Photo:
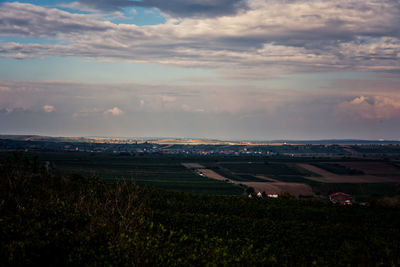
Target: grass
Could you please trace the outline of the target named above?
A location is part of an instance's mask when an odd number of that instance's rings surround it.
[[[253,175],[242,174],[238,176],[242,179],[237,181],[253,182],[272,182],[264,179],[262,179],[258,178],[253,176]]]
[[[309,163],[317,167],[333,173],[335,174],[342,175],[362,175],[365,173],[362,171],[350,168],[347,167],[339,164],[333,163],[325,163],[318,162],[314,163]]]
[[[269,163],[251,162],[245,163],[221,163],[220,165],[230,170],[235,173],[258,174],[267,175],[302,175],[311,176],[314,174],[295,165],[296,164],[284,163]]]
[[[223,176],[233,180],[245,182],[269,182],[253,176],[255,174],[262,174],[283,182],[298,182],[308,184],[313,188],[313,192],[323,196],[340,191],[354,195],[360,201],[369,199],[373,197],[393,196],[400,193],[399,184],[393,183],[365,184],[336,184],[320,183],[303,178],[312,174],[296,166],[297,162],[303,161],[312,164],[313,159],[301,159],[285,162],[268,160],[268,162],[249,160],[254,163],[245,162],[245,157],[232,158],[220,157],[209,158],[205,157],[201,158],[180,156],[158,156],[154,155],[136,156],[130,156],[108,153],[60,152],[35,152],[43,162],[48,161],[52,163],[57,170],[67,173],[89,177],[96,173],[108,181],[125,180],[133,180],[140,185],[147,185],[169,190],[196,193],[220,195],[242,195],[244,188],[236,185],[200,176],[193,171],[182,166],[181,162],[197,162],[210,168]],[[10,152],[0,152],[0,158],[8,156]],[[323,164],[333,165],[325,162]]]
[[[271,177],[272,178],[282,182],[288,182],[299,183],[303,183],[308,184],[315,183],[314,181],[304,178],[300,176],[295,176],[283,175],[280,175]]]
[[[181,165],[182,158],[172,157],[148,157],[122,156],[117,154],[101,153],[65,152],[41,152],[37,153],[42,161],[48,161],[55,165],[57,169],[64,173],[80,175],[87,178],[93,175],[97,175],[109,181],[122,180],[133,180],[140,185],[146,185],[164,189],[194,193],[225,195],[241,195],[245,189],[237,185],[231,184],[200,176],[192,170],[188,169]]]

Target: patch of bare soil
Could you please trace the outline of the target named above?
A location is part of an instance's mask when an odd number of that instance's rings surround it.
[[[257,192],[284,194],[286,193],[295,196],[300,196],[298,195],[307,196],[313,196],[312,189],[309,185],[301,183],[293,183],[281,182],[274,179],[263,176],[255,176],[258,178],[266,180],[266,182],[250,182],[234,181],[222,176],[214,171],[209,169],[198,169],[198,173],[199,172],[208,177],[218,180],[224,181],[228,181],[235,184],[242,184],[253,188]]]
[[[331,183],[371,183],[392,182],[400,182],[400,177],[387,177],[371,175],[338,175],[327,171],[312,165],[308,164],[300,163],[299,166],[310,171],[318,174],[323,177],[304,177],[304,178],[320,182]],[[357,167],[353,169],[358,169]]]
[[[204,166],[198,163],[183,163],[181,164],[187,168],[192,169],[206,168]]]
[[[229,180],[227,181],[233,182],[235,182],[219,174],[212,170],[208,169],[198,169],[198,173],[199,172],[208,177],[214,179],[224,181]]]

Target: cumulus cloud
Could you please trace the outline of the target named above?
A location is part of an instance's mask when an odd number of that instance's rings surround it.
[[[42,37],[57,36],[61,34],[104,31],[112,26],[110,23],[97,21],[98,16],[89,14],[74,14],[56,9],[49,9],[31,4],[15,2],[6,2],[0,5],[0,35],[5,36],[9,35],[13,36],[32,37]]]
[[[355,105],[361,104],[367,100],[367,98],[363,96],[359,96],[361,97],[357,97],[350,101],[349,103]]]
[[[46,113],[50,113],[55,111],[55,107],[51,105],[45,105],[44,104],[43,109]]]
[[[11,89],[6,93],[2,93],[0,100],[0,123],[6,131],[15,131],[24,125],[25,129],[32,130],[23,123],[36,126],[38,122],[43,122],[40,129],[49,129],[48,117],[42,112],[36,112],[43,110],[43,103],[52,104],[56,103],[57,111],[50,117],[57,118],[58,132],[76,129],[75,135],[92,135],[95,128],[97,134],[110,134],[106,123],[123,128],[129,128],[125,136],[135,134],[140,127],[143,136],[155,133],[170,135],[186,133],[191,136],[198,136],[202,133],[217,137],[217,132],[228,137],[235,133],[235,138],[249,137],[280,138],[288,137],[289,132],[292,138],[376,138],[373,128],[379,130],[379,138],[397,138],[400,131],[400,98],[397,90],[380,88],[379,92],[367,90],[363,92],[351,88],[338,90],[327,89],[316,91],[312,90],[276,89],[248,84],[243,86],[238,85],[230,86],[215,85],[211,87],[207,85],[150,85],[130,83],[89,83],[61,81],[22,81],[0,80],[0,84]],[[175,102],[163,102],[161,97],[166,95],[175,97]],[[27,120],[28,114],[32,114],[35,119]],[[218,129],[213,132],[208,129]],[[83,133],[81,129],[88,129]]]
[[[357,71],[400,71],[400,3],[396,1],[371,1],[349,0],[327,1],[320,0],[302,1],[246,0],[248,8],[238,13],[222,16],[169,18],[165,24],[146,26],[115,24],[97,14],[75,14],[64,11],[15,2],[1,4],[0,9],[0,34],[4,36],[43,37],[55,39],[58,43],[54,44],[42,43],[23,44],[14,42],[0,44],[0,57],[24,58],[50,56],[71,56],[123,61],[143,62],[170,65],[216,68],[231,78],[257,78],[285,73],[352,70]],[[198,4],[213,6],[225,4],[229,7],[243,2],[225,0],[219,1],[189,1],[147,1],[86,1],[85,4],[106,8],[130,5],[164,5],[176,8],[178,2],[185,6]]]
[[[124,115],[124,111],[117,107],[112,107],[114,108],[109,109],[104,112],[105,114],[109,114],[115,116],[120,116]]]
[[[90,7],[111,11],[118,10],[127,7],[134,7],[157,8],[161,11],[171,15],[171,16],[184,17],[212,17],[236,13],[247,6],[246,1],[242,0],[167,0],[169,1],[161,0],[144,0],[140,1],[124,0],[109,0],[105,1],[91,0],[81,0],[78,2]]]
[[[367,97],[363,96],[357,97],[351,100],[340,103],[337,108],[337,112],[355,117],[367,119],[385,119],[400,118],[400,97],[393,97],[381,96],[380,95]]]

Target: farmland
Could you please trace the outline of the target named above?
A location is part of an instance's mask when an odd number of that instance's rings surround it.
[[[153,156],[149,157],[135,157],[117,154],[101,153],[69,152],[43,152],[35,153],[43,162],[49,162],[59,171],[71,175],[83,176],[87,178],[91,176],[96,175],[110,182],[122,180],[129,180],[134,181],[139,185],[147,185],[165,189],[188,192],[227,195],[239,195],[243,193],[244,188],[237,185],[230,184],[205,177],[200,176],[193,171],[181,165],[182,158]]]
[[[394,196],[400,193],[400,180],[398,177],[400,170],[397,165],[385,162],[365,160],[353,161],[347,159],[337,162],[330,162],[325,159],[309,159],[309,161],[302,159],[276,159],[267,161],[237,161],[233,162],[225,161],[203,163],[202,168],[206,166],[214,175],[208,175],[205,169],[200,170],[206,175],[211,178],[218,176],[218,180],[229,179],[230,183],[245,185],[252,188],[257,192],[276,193],[283,194],[287,193],[296,196],[316,196],[325,197],[330,194],[335,192],[342,191],[349,192],[360,201],[364,201],[377,197]]]
[[[377,201],[368,206],[354,205],[350,207],[339,206],[314,199],[302,200],[287,196],[276,199],[252,197],[218,196],[207,194],[193,194],[139,186],[128,181],[111,183],[94,176],[87,179],[46,170],[47,163],[36,160],[16,153],[13,157],[0,158],[0,255],[3,266],[24,266],[37,265],[56,266],[93,264],[101,266],[106,263],[112,266],[214,265],[241,266],[359,266],[398,266],[400,262],[399,244],[400,236],[400,208]],[[175,164],[179,159],[159,159],[155,161],[148,159],[150,164]],[[123,162],[114,160],[112,155],[106,155],[110,165],[120,166]],[[264,185],[279,187],[282,182],[265,182]],[[287,190],[299,186],[295,183],[286,183]],[[204,162],[190,166],[204,170]],[[360,190],[352,184],[346,184],[348,190]],[[304,195],[310,189],[303,185]],[[66,155],[58,155],[59,159],[65,159]],[[50,156],[41,154],[42,159]],[[94,165],[85,163],[86,168]]]
[[[370,158],[341,156],[343,157],[299,157],[280,155],[268,156],[268,157],[250,154],[242,155],[201,155],[185,154],[135,153],[118,152],[114,153],[102,153],[71,151],[29,150],[25,153],[29,156],[37,155],[41,161],[49,163],[51,168],[59,172],[80,177],[88,178],[92,176],[97,176],[109,183],[125,180],[133,181],[140,186],[148,186],[170,190],[194,193],[222,195],[243,195],[250,192],[249,188],[262,192],[288,193],[295,196],[305,196],[326,199],[328,194],[341,191],[353,194],[357,199],[368,200],[378,197],[392,197],[399,194],[400,174],[399,162],[396,157],[376,157]],[[219,145],[201,145],[197,146],[177,144],[168,146],[169,150],[177,146],[184,151],[190,151],[190,146],[198,149],[207,147],[210,151],[217,149],[236,150],[239,146]],[[283,146],[274,146],[274,150],[289,149],[287,144]],[[12,152],[2,151],[0,157],[4,157]],[[153,144],[144,143],[142,148],[148,147],[150,149]],[[257,146],[253,146],[252,150],[257,151]],[[27,143],[31,147],[31,141]]]
[[[356,169],[351,168],[347,166],[342,165],[339,163],[329,163],[331,162],[324,163],[318,162],[320,163],[313,163],[312,165],[330,172],[340,175],[360,175],[364,174],[364,172]]]

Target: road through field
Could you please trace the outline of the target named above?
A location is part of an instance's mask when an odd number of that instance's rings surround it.
[[[237,183],[236,182],[225,177],[219,174],[212,170],[208,169],[198,169],[198,172],[201,173],[206,176],[210,178],[222,181],[226,181],[227,180],[233,183]]]
[[[262,192],[269,193],[284,194],[286,193],[295,196],[301,196],[299,195],[308,196],[313,196],[312,189],[309,185],[302,183],[293,183],[283,182],[261,175],[255,177],[265,180],[265,182],[253,182],[235,181],[225,177],[210,169],[208,169],[197,163],[183,163],[185,167],[197,169],[197,172],[200,174],[213,179],[230,182],[230,183],[239,184],[254,188],[255,192]]]

